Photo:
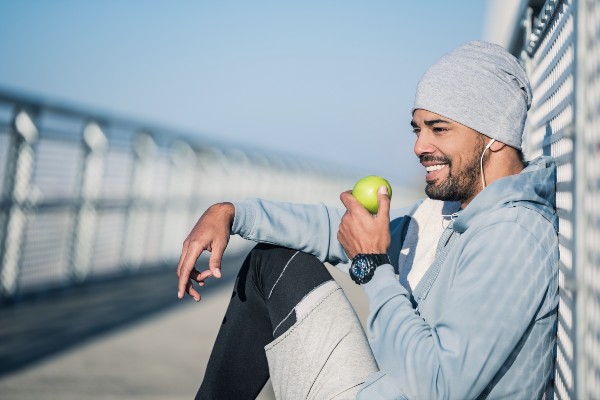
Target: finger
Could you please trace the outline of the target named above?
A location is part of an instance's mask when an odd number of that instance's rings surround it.
[[[203,248],[199,246],[194,246],[193,244],[189,244],[187,252],[181,267],[179,275],[178,292],[178,296],[181,300],[187,284],[189,280],[191,271],[194,269],[195,262],[202,252]]]
[[[188,267],[189,261],[185,261],[192,257],[193,257],[193,252],[198,253],[196,259],[203,250],[198,248],[201,246],[187,240],[183,244],[182,253],[178,265],[178,269],[177,271],[178,277],[187,266],[190,272],[193,267],[195,262],[195,259],[191,266],[192,268]]]
[[[199,276],[200,282],[203,287],[205,283],[204,281],[208,278],[212,276],[213,276],[211,271],[209,270],[204,270]]]
[[[204,285],[204,280],[212,276],[212,272],[209,270],[205,270],[201,272],[195,270],[191,273],[190,277],[197,282],[202,285]]]
[[[177,271],[177,275],[179,276],[181,268],[182,265],[188,250],[189,243],[186,239],[186,241],[184,241],[181,254],[178,262]]]
[[[209,267],[212,274],[215,278],[221,278],[221,266],[222,258],[225,248],[221,243],[213,243],[211,254],[209,260]]]
[[[340,195],[340,199],[341,201],[347,209],[351,207],[353,207],[351,206],[359,201],[353,196],[351,190],[343,192]]]
[[[179,299],[182,299],[183,297],[184,292],[186,291],[189,280],[189,273],[185,273],[183,270],[179,277],[178,286],[178,291],[177,295]]]
[[[190,279],[196,281],[196,282],[200,282],[201,281],[200,276],[201,273],[195,268],[190,272]]]
[[[341,229],[339,229],[337,234],[337,238],[338,242],[343,246],[341,247],[345,247],[346,243],[344,234]]]
[[[346,239],[345,235],[340,226],[340,228],[338,231],[337,238],[339,242],[342,246],[347,255],[349,260],[350,260],[358,253],[354,250],[356,249],[351,248],[349,243],[346,240]]]
[[[341,194],[340,198],[342,202],[347,209],[349,214],[355,214],[372,215],[351,193],[351,191],[348,191]]]
[[[377,217],[384,216],[389,218],[390,200],[387,188],[384,184],[378,189],[378,208]]]
[[[193,286],[193,284],[191,280],[190,280],[186,286],[186,292],[192,297],[193,297],[196,302],[200,301],[201,297],[200,293],[196,291],[196,290]]]

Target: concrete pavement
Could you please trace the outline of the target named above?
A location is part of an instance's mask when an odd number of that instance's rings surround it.
[[[51,400],[110,399],[192,399],[199,384],[230,295],[229,285],[206,295],[199,305],[189,301],[173,307],[169,311],[114,331],[51,357],[0,379],[0,398],[8,400],[43,399]],[[266,399],[274,398],[267,392],[259,398]]]

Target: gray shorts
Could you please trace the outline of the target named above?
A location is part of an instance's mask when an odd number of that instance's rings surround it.
[[[277,399],[355,399],[362,383],[378,369],[360,322],[354,310],[339,285],[334,281],[328,281],[310,292],[296,307],[297,322],[283,334],[265,347],[272,384]]]

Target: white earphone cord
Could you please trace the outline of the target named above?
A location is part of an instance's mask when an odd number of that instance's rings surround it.
[[[489,143],[487,144],[482,153],[480,160],[480,166],[482,185],[482,191],[486,186],[486,185],[483,168],[483,158],[485,153],[495,141],[495,139],[491,139]]]

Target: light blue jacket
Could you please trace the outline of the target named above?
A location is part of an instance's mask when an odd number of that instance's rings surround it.
[[[358,399],[464,399],[487,398],[533,399],[541,398],[553,373],[558,300],[558,221],[555,211],[555,192],[556,168],[550,157],[541,157],[529,163],[520,174],[497,180],[485,189],[460,213],[451,226],[451,239],[445,250],[445,258],[439,269],[431,267],[411,294],[399,283],[393,265],[380,265],[371,281],[364,286],[370,305],[367,335],[380,370],[363,384]],[[295,205],[287,203],[274,203],[256,199],[235,203],[236,211],[232,232],[255,241],[272,243],[305,251],[334,264],[346,264],[349,260],[337,239],[337,232],[343,211],[320,205]],[[394,213],[391,224],[392,244],[388,252],[393,263],[397,262],[403,237],[415,207]]]

